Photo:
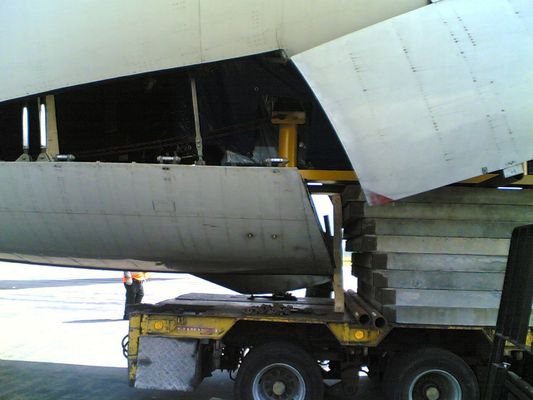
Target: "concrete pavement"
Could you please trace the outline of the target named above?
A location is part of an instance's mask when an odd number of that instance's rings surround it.
[[[0,361],[0,400],[125,400],[207,400],[215,397],[228,400],[232,398],[232,382],[227,378],[227,374],[219,373],[203,382],[195,393],[185,394],[178,394],[171,392],[133,389],[128,386],[127,371],[124,367],[102,367],[40,362],[14,361]]]
[[[128,386],[126,361],[122,354],[120,342],[127,333],[128,323],[122,319],[125,290],[121,282],[121,272],[57,268],[0,263],[0,368],[0,400],[117,400],[126,399],[137,400],[160,399],[189,400],[232,399],[233,383],[226,373],[216,373],[213,377],[205,379],[194,394],[182,394],[132,389]],[[166,274],[153,274],[151,279],[146,285],[144,302],[153,303],[185,293],[193,292],[230,293],[229,290],[188,275]],[[364,384],[357,400],[380,400],[379,395]]]

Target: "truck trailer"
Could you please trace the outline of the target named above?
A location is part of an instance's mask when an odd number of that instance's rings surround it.
[[[357,398],[358,379],[363,372],[382,387],[387,399],[462,399],[498,399],[486,390],[501,290],[485,290],[469,282],[473,275],[478,286],[491,282],[501,289],[500,273],[482,271],[493,267],[495,255],[476,256],[477,270],[468,270],[469,255],[452,255],[456,265],[445,268],[429,265],[427,270],[407,270],[412,279],[423,280],[425,274],[457,276],[471,289],[449,287],[443,288],[443,278],[437,277],[431,288],[386,288],[376,279],[372,285],[360,280],[358,292],[343,289],[339,262],[332,285],[322,285],[307,290],[306,297],[297,298],[288,293],[276,296],[188,294],[153,305],[146,304],[135,306],[131,315],[129,332],[123,343],[128,362],[130,384],[136,388],[193,391],[202,379],[218,369],[235,374],[234,399],[290,399]],[[522,312],[521,331],[531,325],[531,286],[523,283],[532,269],[531,236],[524,235],[520,258],[512,257],[508,263],[522,263],[521,276],[516,277],[518,286],[527,292],[516,304],[504,310],[504,314],[517,313],[512,307],[525,306],[529,312]],[[360,188],[349,186],[340,194],[331,195],[336,208],[335,231],[329,242],[333,246],[341,246],[341,225],[346,233],[357,215],[342,217],[342,210],[351,213]],[[529,347],[514,347],[510,342],[506,349],[506,365],[513,365],[513,370],[526,377],[532,367]],[[464,203],[473,193],[479,195],[480,189],[454,188],[439,189],[439,199],[461,195]],[[450,230],[460,229],[463,236],[478,220],[458,220],[453,228],[446,219],[445,229],[448,235],[437,238],[453,240]],[[380,258],[405,255],[409,253],[385,253],[381,252],[353,254],[354,273],[361,269],[360,259],[372,255]],[[396,292],[397,304],[380,304],[370,291]],[[481,189],[485,194],[481,199],[506,198],[508,193],[491,189]],[[433,263],[442,256],[449,258],[444,247],[441,252],[418,254],[425,259],[431,256]],[[400,298],[404,292],[410,293],[416,303],[407,306]],[[411,227],[398,217],[395,234]],[[508,223],[492,220],[491,229],[496,232]],[[425,222],[438,223],[434,215],[418,225],[420,230]],[[531,347],[531,337],[522,332],[524,342]],[[490,305],[485,295],[495,296],[497,303]],[[419,197],[389,207],[423,200]],[[439,213],[439,206],[433,203],[433,214]],[[480,196],[473,196],[470,201],[479,202]],[[330,253],[338,260],[340,251]],[[514,251],[520,246],[515,238]],[[412,263],[417,254],[409,255]],[[527,390],[522,389],[522,396],[527,396]],[[435,298],[428,303],[427,295]],[[425,194],[425,202],[432,194]],[[482,239],[493,245],[491,239]]]

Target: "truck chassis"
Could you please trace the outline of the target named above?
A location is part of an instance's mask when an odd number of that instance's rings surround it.
[[[483,328],[439,326],[405,326],[390,324],[380,319],[380,314],[366,303],[360,309],[356,304],[358,296],[348,291],[345,312],[334,312],[334,300],[321,298],[277,298],[234,295],[189,294],[153,305],[138,305],[130,316],[129,341],[126,345],[130,385],[143,389],[193,391],[202,379],[218,369],[237,373],[235,384],[235,399],[322,399],[325,393],[334,398],[353,398],[356,393],[360,370],[367,366],[370,377],[380,380],[391,399],[455,399],[459,392],[466,399],[479,399],[478,377],[483,378],[490,349],[490,341]]]

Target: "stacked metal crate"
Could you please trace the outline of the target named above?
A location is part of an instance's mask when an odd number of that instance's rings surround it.
[[[533,223],[533,190],[499,190],[491,188],[446,187],[385,205],[370,207],[365,202],[364,196],[359,187],[349,187],[344,194],[344,236],[346,240],[346,250],[352,252],[352,272],[358,279],[358,294],[382,311],[389,321],[398,323],[491,326],[495,326],[511,234],[514,227]]]

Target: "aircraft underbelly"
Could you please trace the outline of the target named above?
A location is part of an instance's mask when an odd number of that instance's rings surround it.
[[[0,186],[7,189],[0,191],[0,260],[67,266],[132,270],[187,272],[197,274],[330,275],[332,268],[331,260],[305,187],[296,169],[282,168],[220,167],[139,164],[68,163],[0,163]],[[271,289],[275,292],[277,283],[273,280]],[[292,281],[298,288],[298,280],[295,276]]]
[[[521,0],[445,0],[385,21],[335,40],[293,57],[294,62],[314,92],[329,118],[349,157],[370,203],[375,204],[405,197],[493,171],[518,165],[533,158],[533,2]]]
[[[144,0],[84,1],[58,0],[51,1],[15,0],[3,0],[0,18],[0,102],[12,99],[92,82],[161,70],[212,62],[282,49],[290,56],[350,32],[424,5],[427,0],[337,0],[333,2],[329,0],[224,0],[158,0],[148,2]]]

